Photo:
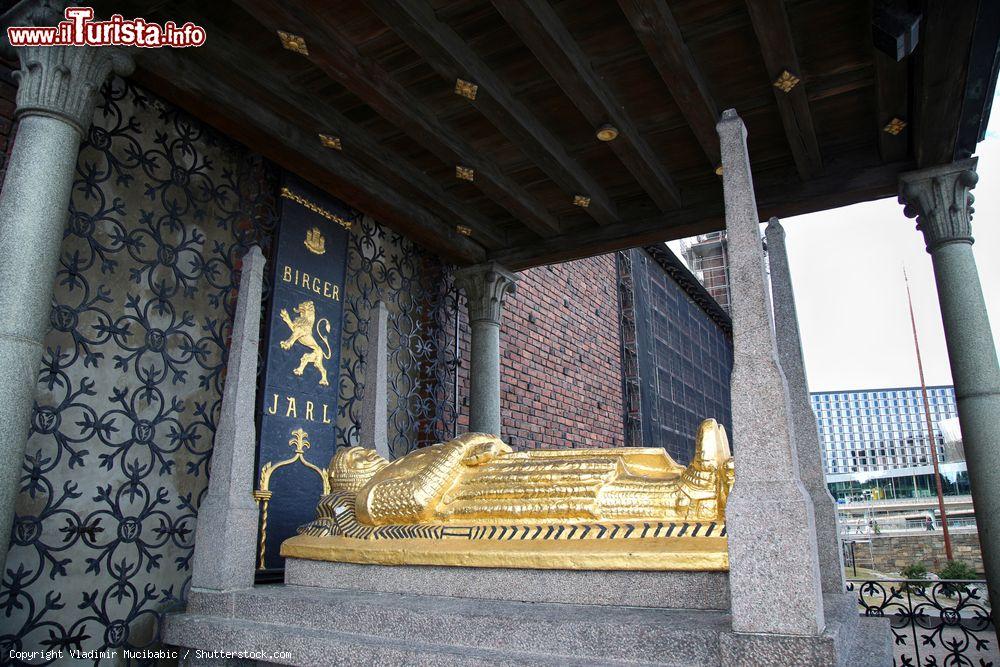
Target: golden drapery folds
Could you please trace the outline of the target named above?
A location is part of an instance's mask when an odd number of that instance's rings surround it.
[[[728,567],[724,521],[725,503],[733,482],[733,465],[725,430],[713,420],[705,420],[698,430],[694,460],[686,467],[677,464],[661,448],[564,449],[514,452],[496,436],[474,433],[416,451],[390,463],[371,450],[356,447],[339,450],[328,468],[331,492],[319,501],[316,520],[300,528],[299,535],[283,543],[282,556],[366,563],[586,569],[720,570]]]

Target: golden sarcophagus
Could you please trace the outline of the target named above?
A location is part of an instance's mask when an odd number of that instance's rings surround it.
[[[362,563],[570,569],[665,570],[728,570],[724,507],[733,482],[733,464],[725,430],[713,420],[705,420],[699,428],[693,461],[687,467],[679,465],[661,448],[574,449],[514,451],[495,436],[472,432],[448,442],[417,450],[390,463],[371,450],[357,447],[338,450],[327,471],[331,492],[320,499],[315,520],[299,528],[299,534],[283,543],[280,554],[287,557]]]

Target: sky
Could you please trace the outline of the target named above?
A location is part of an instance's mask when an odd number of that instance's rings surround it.
[[[930,257],[913,220],[904,216],[902,206],[893,198],[783,219],[810,392],[920,385],[903,276],[904,264],[909,278],[927,385],[946,385],[952,382]],[[996,98],[987,138],[977,146],[979,182],[973,192],[975,199],[972,230],[975,241],[973,249],[992,326],[995,345],[1000,346],[1000,117],[1000,98]],[[670,244],[677,254],[677,244]]]

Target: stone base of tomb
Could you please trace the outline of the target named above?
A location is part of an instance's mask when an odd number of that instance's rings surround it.
[[[166,644],[190,650],[187,664],[226,664],[224,659],[204,657],[213,653],[249,656],[252,662],[298,665],[616,665],[633,664],[678,665],[794,665],[881,666],[893,664],[888,620],[860,618],[852,594],[825,598],[827,628],[820,637],[734,634],[728,611],[728,574],[721,572],[574,571],[414,566],[384,566],[288,559],[285,584],[229,593],[191,590],[187,612],[169,616],[163,632]]]

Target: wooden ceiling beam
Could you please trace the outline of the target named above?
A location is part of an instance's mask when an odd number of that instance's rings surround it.
[[[713,168],[721,164],[719,140],[715,128],[719,115],[718,108],[705,80],[687,46],[666,0],[619,0],[619,4],[653,64],[667,87]]]
[[[785,11],[784,0],[747,0],[747,5],[782,121],[795,164],[800,177],[804,182],[822,169],[822,160],[811,113],[804,79],[795,50],[791,28]],[[786,71],[799,80],[787,92],[774,85]]]
[[[962,110],[959,122],[960,127],[954,156],[956,160],[965,159],[975,153],[978,143],[985,138],[996,88],[998,71],[1000,67],[1000,2],[980,2],[970,50]]]
[[[926,0],[922,4],[923,8],[918,51],[914,128],[915,157],[920,168],[935,166],[953,161],[959,134],[962,105],[965,98],[967,67],[979,2],[942,2],[934,0]]]
[[[578,194],[590,199],[589,205],[584,209],[600,224],[612,224],[618,220],[617,208],[607,193],[579,163],[567,153],[565,146],[545,127],[537,116],[513,94],[511,89],[454,30],[437,18],[431,6],[421,0],[365,0],[367,5],[444,79],[453,87],[459,78],[478,86],[475,97],[468,101],[487,118],[510,142],[518,146],[525,155],[563,189],[568,203]]]
[[[345,36],[321,17],[297,7],[295,2],[272,2],[268,0],[236,0],[240,5],[277,37],[278,30],[304,37],[308,53],[303,55],[333,80],[342,85],[370,106],[384,118],[404,131],[447,165],[468,167],[474,171],[472,183],[498,204],[509,211],[520,223],[543,237],[559,234],[559,222],[538,200],[504,174],[495,163],[458,136],[454,129],[442,123],[435,112],[391,77],[389,73],[372,60],[361,56]]]
[[[283,167],[318,186],[348,200],[355,206],[393,226],[427,247],[460,264],[480,263],[486,256],[486,250],[479,244],[456,231],[454,225],[445,222],[383,182],[380,178],[337,151],[322,147],[315,136],[292,122],[260,106],[241,89],[210,73],[174,49],[142,49],[135,52],[140,79],[154,83],[152,89],[167,96],[172,102]]]
[[[609,123],[618,129],[619,137],[607,143],[660,209],[667,210],[678,207],[681,202],[679,191],[661,161],[639,132],[634,122],[610,88],[597,74],[586,55],[546,0],[493,0],[493,5],[527,46],[596,131],[599,126]]]
[[[248,85],[239,87],[258,104],[297,123],[304,129],[313,130],[316,142],[320,133],[337,137],[341,143],[341,154],[357,162],[370,166],[375,172],[386,176],[389,181],[420,193],[426,197],[434,210],[446,220],[465,226],[472,230],[472,236],[488,248],[506,246],[506,237],[492,220],[461,200],[396,152],[384,146],[330,105],[316,99],[314,95],[293,84],[289,78],[227,34],[224,30],[202,21],[201,25],[214,37],[190,56],[213,75],[232,81],[237,77]]]
[[[651,243],[657,243],[722,230],[725,224],[724,205],[717,197],[690,204],[682,208],[605,227],[592,229],[543,240],[538,243],[490,253],[490,259],[517,271],[541,265],[572,260]],[[896,195],[898,187],[898,174],[913,168],[912,162],[898,162],[854,170],[848,165],[833,173],[821,175],[807,183],[789,184],[784,178],[758,186],[757,191],[761,220],[771,216],[787,217]]]
[[[904,159],[908,153],[911,120],[909,112],[909,92],[908,71],[911,58],[905,56],[901,61],[897,61],[873,45],[872,50],[875,73],[876,128],[878,139],[879,152],[884,163]],[[879,0],[894,9],[906,9],[909,0]]]

